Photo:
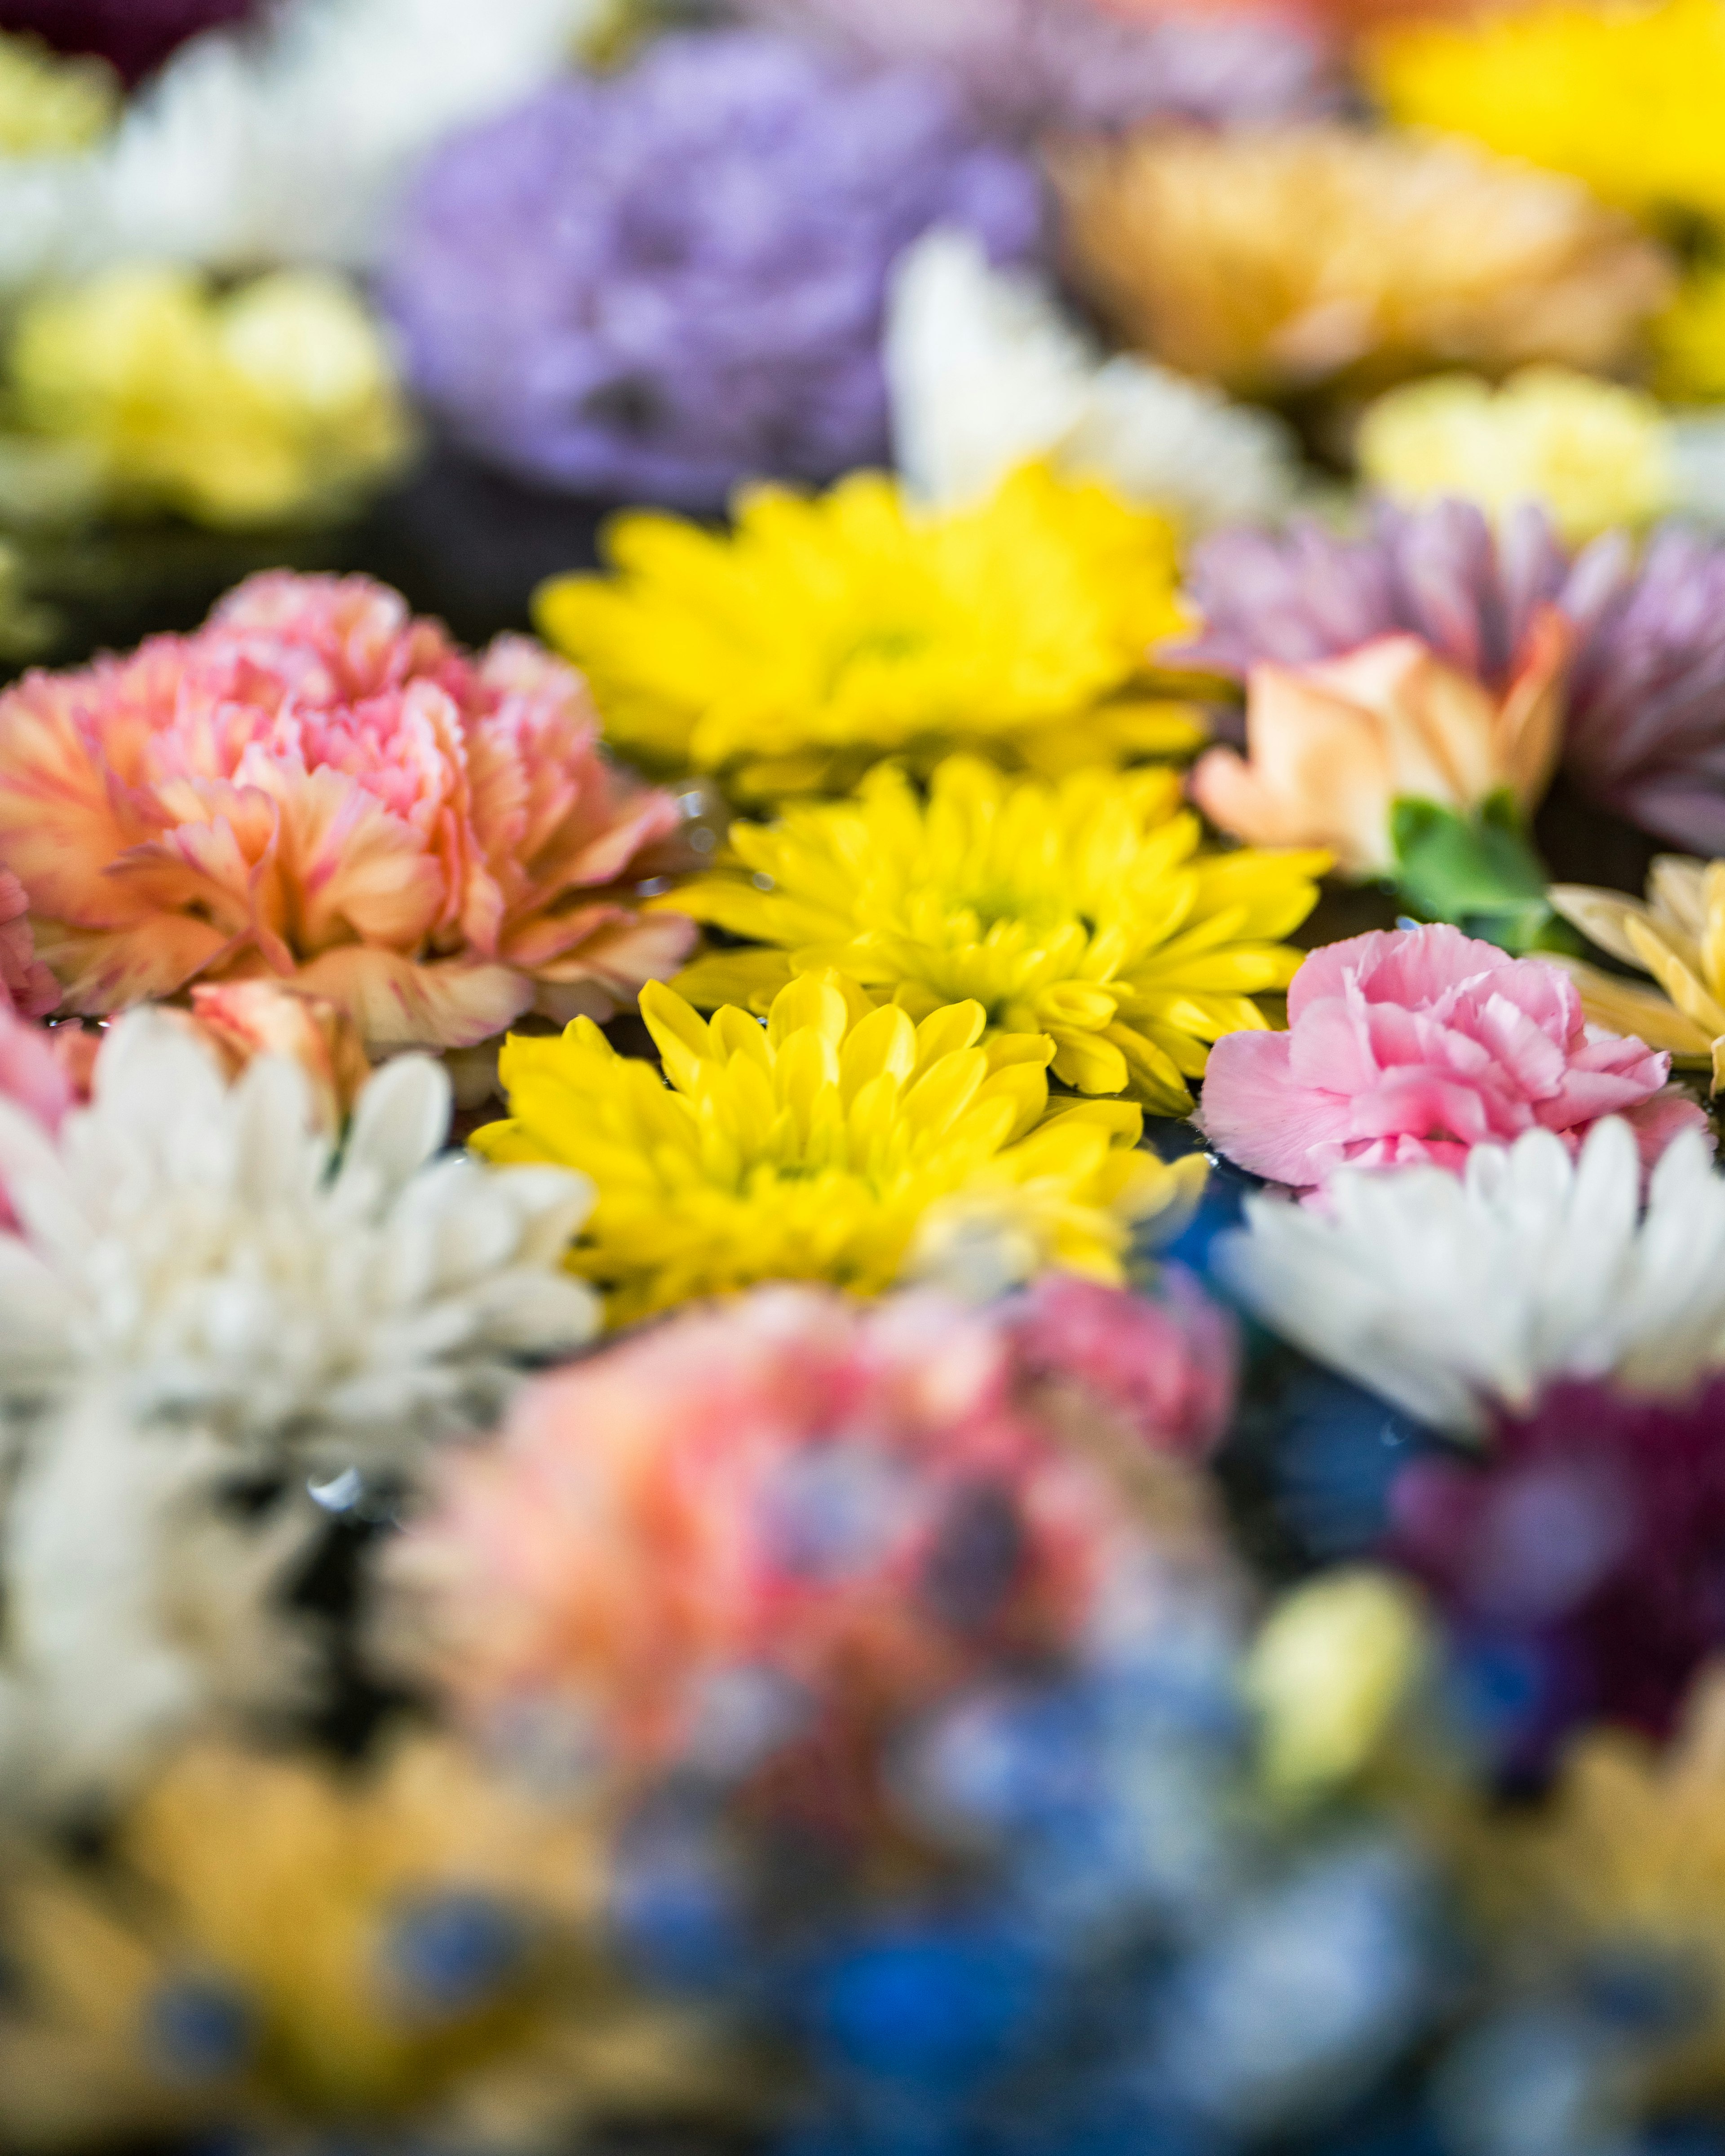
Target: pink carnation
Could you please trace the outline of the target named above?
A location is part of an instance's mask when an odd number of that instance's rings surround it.
[[[29,1018],[41,1018],[54,1009],[60,999],[60,988],[51,969],[36,957],[27,894],[16,875],[0,870],[0,1007]]]
[[[497,1446],[446,1462],[440,1507],[393,1553],[398,1586],[410,1589],[403,1632],[424,1650],[467,1715],[497,1731],[546,1714],[617,1755],[648,1766],[702,1750],[736,1758],[726,1714],[779,1700],[798,1744],[852,1758],[881,1728],[991,1669],[1073,1652],[1108,1619],[1153,1606],[1142,1599],[1183,1559],[1213,1585],[1224,1569],[1195,1500],[1173,1505],[1158,1539],[1088,1447],[1061,1442],[1001,1317],[922,1292],[863,1306],[827,1291],[776,1287],[680,1316],[525,1390]]]
[[[1319,950],[1306,959],[1288,992],[1289,1031],[1227,1035],[1212,1049],[1204,1088],[1202,1126],[1219,1150],[1256,1174],[1298,1188],[1314,1187],[1344,1163],[1381,1167],[1428,1162],[1459,1172],[1474,1145],[1507,1143],[1536,1127],[1556,1132],[1575,1152],[1596,1120],[1616,1114],[1632,1124],[1649,1164],[1681,1128],[1707,1127],[1699,1106],[1665,1087],[1671,1059],[1640,1041],[1585,1024],[1576,987],[1557,964],[1514,957],[1450,926],[1361,935]]]
[[[32,675],[0,699],[0,854],[27,890],[37,942],[75,1012],[108,1013],[205,981],[275,976],[347,1011],[372,1048],[469,1045],[497,1033],[531,1006],[562,1019],[582,1010],[601,1017],[682,962],[696,932],[679,916],[640,913],[630,890],[678,826],[673,800],[611,769],[598,753],[597,721],[582,679],[527,639],[506,638],[471,658],[389,589],[370,581],[271,573],[241,585],[191,637],[164,636],[76,673]]]

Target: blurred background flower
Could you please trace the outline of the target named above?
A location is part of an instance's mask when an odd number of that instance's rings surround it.
[[[1630,1022],[1656,1046],[1671,1052],[1674,1062],[1708,1070],[1715,1093],[1725,1084],[1725,865],[1667,855],[1656,858],[1650,875],[1645,904],[1613,891],[1574,886],[1553,886],[1551,903],[1603,952],[1636,973],[1651,974],[1658,992],[1584,962],[1568,961],[1590,1020],[1620,1029]]]
[[[95,55],[110,64],[128,83],[134,83],[159,66],[180,44],[207,29],[243,20],[254,11],[254,0],[6,0],[0,6],[0,30],[32,34],[64,54]]]

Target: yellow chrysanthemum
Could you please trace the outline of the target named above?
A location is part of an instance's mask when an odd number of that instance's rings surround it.
[[[1652,325],[1658,386],[1662,394],[1674,401],[1725,401],[1725,265],[1713,264],[1697,270],[1687,278],[1672,304]]]
[[[1657,0],[1657,4],[1578,4],[1578,0],[1555,0],[1557,3],[1497,11],[1464,23],[1413,23],[1387,32],[1377,44],[1368,72],[1394,118],[1473,136],[1501,152],[1579,177],[1602,199],[1643,213],[1678,208],[1725,218],[1725,157],[1721,155],[1719,114],[1725,103],[1725,9],[1717,0]]]
[[[1569,544],[1580,545],[1613,526],[1645,525],[1673,506],[1675,492],[1666,421],[1657,403],[1640,392],[1563,368],[1525,369],[1498,389],[1474,375],[1434,377],[1391,392],[1370,408],[1360,429],[1357,450],[1363,475],[1394,495],[1415,500],[1448,495],[1469,498],[1497,516],[1527,500],[1543,502]]]
[[[1303,955],[1280,942],[1312,910],[1323,854],[1200,853],[1198,819],[1179,812],[1179,780],[1165,768],[1124,775],[1084,771],[1053,783],[1012,778],[965,757],[937,768],[926,803],[899,769],[880,767],[850,803],[791,806],[773,826],[733,825],[730,839],[736,862],[682,887],[664,903],[771,949],[721,952],[696,963],[675,984],[699,1005],[734,1003],[762,1012],[793,973],[834,966],[922,1020],[946,1004],[975,1000],[994,1030],[1046,1034],[1055,1044],[1054,1075],[1086,1093],[1130,1093],[1153,1111],[1182,1114],[1192,1106],[1186,1080],[1203,1075],[1209,1041],[1269,1022],[1254,997],[1286,988]]]
[[[968,1233],[987,1234],[1025,1276],[1052,1265],[1117,1281],[1134,1224],[1158,1214],[1182,1218],[1204,1180],[1201,1158],[1167,1165],[1136,1148],[1140,1111],[1122,1101],[1050,1105],[1046,1073],[1054,1044],[1038,1034],[985,1034],[986,1014],[974,1001],[937,1009],[917,1025],[896,1005],[876,1006],[852,980],[832,971],[803,976],[775,997],[766,1024],[732,1006],[706,1023],[673,990],[649,983],[640,1004],[665,1067],[618,1055],[596,1026],[581,1019],[557,1040],[511,1038],[501,1061],[512,1117],[476,1133],[474,1147],[495,1162],[554,1163],[588,1174],[598,1197],[569,1265],[603,1290],[614,1322],[775,1279],[824,1280],[860,1295],[881,1291]]]
[[[1148,648],[1184,624],[1173,596],[1177,563],[1173,529],[1160,517],[1129,509],[1099,485],[1065,483],[1034,465],[1014,475],[986,505],[955,512],[919,509],[890,478],[858,474],[817,501],[768,487],[740,497],[734,534],[716,535],[671,516],[636,512],[616,521],[608,541],[619,576],[560,578],[538,593],[536,617],[546,637],[585,670],[615,745],[660,768],[711,771],[747,799],[846,791],[870,764],[888,753],[927,761],[953,746],[973,746],[1003,762],[1061,769],[1191,749],[1202,733],[1188,708],[1146,701],[1142,692]]]
[[[111,126],[121,105],[121,85],[111,69],[100,59],[61,57],[30,37],[0,34],[0,157],[16,158],[70,155],[90,148]]]
[[[1553,886],[1549,895],[1553,908],[1614,958],[1654,978],[1659,993],[1579,961],[1566,961],[1581,991],[1584,1011],[1590,1020],[1620,1033],[1632,1034],[1686,1066],[1711,1069],[1713,1091],[1725,1090],[1725,863],[1666,855],[1653,862],[1645,904],[1612,890],[1581,886]]]
[[[50,292],[27,304],[18,321],[9,358],[12,418],[25,435],[60,454],[69,492],[131,508],[168,508],[215,526],[247,526],[316,513],[394,470],[409,444],[408,417],[383,343],[362,303],[343,281],[316,271],[279,271],[227,292],[216,291],[193,272],[168,265],[126,264],[69,290]]]

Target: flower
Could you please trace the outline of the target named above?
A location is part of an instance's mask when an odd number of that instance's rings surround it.
[[[411,443],[408,422],[383,344],[364,307],[346,285],[318,271],[280,272],[218,293],[193,272],[167,265],[128,264],[69,290],[48,291],[23,306],[8,357],[11,408],[26,444],[52,445],[68,465],[72,503],[140,511],[169,509],[214,526],[239,526],[336,514],[398,470]]]
[[[391,254],[385,286],[417,392],[472,445],[526,475],[578,490],[715,506],[749,476],[825,480],[885,455],[887,412],[879,351],[887,271],[898,251],[938,221],[973,228],[997,255],[1021,256],[1039,244],[1044,213],[1035,174],[1012,152],[980,141],[935,80],[906,69],[860,77],[788,40],[741,31],[665,38],[621,76],[567,80],[506,116],[445,144],[416,181]]]
[[[1516,959],[1446,925],[1361,936],[1317,950],[1303,962],[1288,992],[1288,1032],[1232,1034],[1212,1049],[1201,1116],[1205,1131],[1219,1149],[1253,1172],[1300,1188],[1320,1184],[1344,1163],[1378,1168],[1424,1163],[1460,1173],[1477,1145],[1502,1146],[1534,1128],[1554,1132],[1574,1154],[1599,1117],[1622,1116],[1634,1131],[1650,1164],[1680,1131],[1706,1128],[1700,1109],[1664,1088],[1671,1058],[1585,1024],[1577,989],[1560,967],[1540,959]]]
[[[1230,403],[1213,388],[1126,354],[1105,359],[1032,271],[992,270],[974,237],[947,227],[929,234],[901,258],[892,280],[885,356],[891,397],[896,459],[910,485],[924,501],[960,507],[987,499],[1020,463],[1046,458],[1062,475],[1101,479],[1129,503],[1164,509],[1197,526],[1276,514],[1292,491],[1296,459],[1291,434],[1270,413]]]
[[[28,901],[21,882],[8,870],[0,870],[0,1006],[28,1018],[40,1018],[54,1009],[60,999],[59,986],[51,970],[34,956],[33,937],[28,916]]]
[[[91,1104],[60,1111],[57,1132],[0,1099],[0,1177],[21,1227],[0,1239],[0,1392],[28,1400],[101,1383],[135,1419],[177,1420],[206,1429],[251,1463],[292,1462],[332,1472],[410,1464],[435,1436],[488,1427],[525,1357],[570,1352],[594,1330],[593,1299],[557,1264],[590,1202],[587,1184],[564,1173],[492,1173],[459,1155],[436,1159],[449,1130],[449,1084],[437,1064],[414,1055],[392,1061],[361,1093],[338,1160],[317,1123],[311,1083],[297,1064],[265,1055],[230,1086],[214,1054],[174,1014],[144,1010],[116,1023],[96,1058]]]
[[[1170,772],[1080,772],[1055,783],[1009,778],[973,758],[950,758],[934,770],[925,803],[897,767],[877,767],[851,803],[788,807],[775,825],[732,824],[728,864],[680,888],[675,903],[696,918],[769,947],[720,952],[698,961],[676,979],[679,990],[701,1006],[734,1002],[761,1012],[794,973],[833,966],[921,1021],[944,1005],[975,999],[994,1031],[1046,1034],[1054,1043],[1053,1075],[1084,1093],[1127,1093],[1156,1112],[1189,1111],[1188,1079],[1203,1075],[1208,1043],[1226,1032],[1270,1024],[1255,996],[1286,988],[1300,955],[1282,943],[1314,904],[1322,855],[1199,854],[1197,819],[1176,814],[1178,779]]]
[[[1725,91],[1725,24],[1713,0],[1657,0],[1657,4],[1603,9],[1568,0],[1547,0],[1547,4],[1506,8],[1466,23],[1411,24],[1387,33],[1370,59],[1373,84],[1397,121],[1476,137],[1502,153],[1579,177],[1599,198],[1651,215],[1681,208],[1701,215],[1725,215],[1725,178],[1717,154],[1715,116]]]
[[[1616,526],[1645,526],[1673,506],[1675,477],[1666,423],[1658,403],[1643,393],[1563,368],[1524,369],[1497,390],[1475,376],[1445,376],[1404,386],[1379,399],[1365,415],[1356,446],[1363,477],[1402,501],[1455,495],[1476,502],[1496,516],[1523,500],[1543,503],[1565,542],[1577,546]]]
[[[84,151],[100,140],[113,123],[118,103],[116,87],[108,68],[85,59],[62,59],[44,48],[33,36],[0,33],[0,157],[13,159],[62,157]],[[8,16],[9,29],[21,28]]]
[[[1600,1383],[1557,1384],[1533,1408],[1497,1422],[1486,1457],[1475,1461],[1435,1453],[1405,1467],[1393,1489],[1391,1553],[1426,1583],[1454,1626],[1470,1641],[1534,1643],[1548,1666],[1543,1690],[1547,1720],[1610,1719],[1664,1735],[1700,1662],[1725,1645],[1725,1466],[1717,1441],[1725,1383],[1717,1379],[1686,1399],[1633,1399]]]
[[[1556,603],[1575,626],[1563,752],[1566,768],[1592,797],[1693,851],[1725,854],[1725,545],[1676,525],[1660,527],[1638,552],[1620,535],[1608,535],[1569,561],[1537,509],[1514,511],[1497,535],[1474,505],[1445,501],[1409,511],[1380,504],[1363,536],[1345,537],[1298,521],[1285,533],[1220,531],[1199,543],[1189,567],[1189,593],[1205,624],[1200,637],[1163,649],[1164,660],[1243,675],[1259,658],[1296,665],[1347,653],[1376,636],[1404,630],[1423,637],[1440,658],[1501,691],[1516,670],[1539,608]]]
[[[1181,1572],[1180,1543],[1213,1576],[1222,1568],[1201,1512],[1153,1537],[1102,1457],[1058,1435],[1014,1367],[1009,1336],[990,1315],[924,1294],[860,1307],[829,1292],[777,1288],[642,1332],[523,1394],[497,1447],[449,1462],[437,1507],[412,1524],[390,1561],[403,1628],[467,1722],[500,1732],[562,1722],[599,1757],[650,1771],[680,1760],[738,1777],[782,1752],[902,1726],[1005,1665],[1031,1668],[1098,1650],[1142,1603],[1147,1574]],[[828,1799],[839,1814],[871,1801],[860,1785]],[[855,1742],[843,1772],[860,1779]]]
[[[1345,873],[1363,878],[1390,873],[1397,859],[1391,819],[1397,803],[1412,798],[1469,814],[1507,789],[1525,815],[1543,799],[1560,752],[1563,680],[1571,639],[1564,617],[1551,608],[1536,616],[1521,651],[1518,670],[1501,698],[1437,657],[1420,637],[1403,634],[1377,638],[1339,659],[1295,668],[1260,662],[1248,677],[1247,762],[1225,747],[1207,752],[1192,775],[1192,798],[1218,827],[1256,844],[1324,846]]]
[[[978,509],[919,511],[884,477],[857,475],[816,501],[768,488],[744,495],[728,536],[657,515],[633,514],[613,523],[607,543],[617,574],[559,578],[540,589],[535,614],[546,636],[588,673],[611,741],[657,766],[716,772],[745,799],[847,790],[869,766],[887,754],[930,760],[954,746],[972,747],[1003,762],[1058,769],[1187,749],[1202,735],[1186,712],[1137,696],[1150,642],[1175,629],[1173,535],[1161,518],[1129,510],[1100,487],[1064,484],[1031,465]]]
[[[935,1009],[917,1024],[896,1005],[878,1008],[839,973],[803,974],[775,997],[766,1024],[733,1006],[704,1022],[680,997],[657,984],[643,992],[641,1011],[665,1062],[665,1082],[649,1063],[619,1056],[591,1021],[578,1020],[557,1040],[511,1036],[501,1064],[512,1116],[475,1133],[475,1148],[499,1163],[551,1162],[590,1176],[598,1198],[569,1265],[603,1290],[614,1324],[691,1300],[778,1279],[827,1280],[863,1296],[886,1290],[952,1225],[979,1221],[1017,1242],[1024,1277],[1054,1265],[1115,1281],[1134,1223],[1184,1211],[1204,1178],[1201,1159],[1167,1165],[1137,1151],[1141,1111],[1123,1101],[1050,1105],[1045,1070],[1054,1044],[1036,1035],[998,1034],[983,1045],[987,1014],[975,1001]]]
[[[1233,17],[1193,9],[1137,18],[1109,0],[971,0],[931,10],[905,0],[752,0],[751,13],[789,28],[824,33],[857,57],[875,64],[914,64],[944,74],[988,128],[1027,140],[1052,130],[1086,133],[1143,122],[1181,120],[1227,126],[1257,125],[1322,112],[1335,104],[1336,87],[1324,44],[1287,15],[1253,8]]]
[[[1055,159],[1076,273],[1083,289],[1137,349],[1247,394],[1296,389],[1337,377],[1375,384],[1436,362],[1500,369],[1539,359],[1607,369],[1630,355],[1642,322],[1667,297],[1671,277],[1662,254],[1574,182],[1500,162],[1466,143],[1357,131],[1337,125],[1220,136],[1168,132],[1072,147]]]
[[[1662,395],[1673,402],[1725,402],[1725,263],[1703,264],[1689,273],[1671,304],[1655,321],[1653,333],[1657,364],[1656,383]]]
[[[230,1082],[261,1055],[278,1055],[296,1063],[308,1082],[315,1120],[327,1137],[336,1138],[370,1078],[372,1068],[355,1027],[336,1006],[319,998],[297,994],[270,980],[254,979],[198,985],[192,991],[192,1020],[200,1038],[215,1050]]]
[[[8,21],[44,38],[64,53],[100,54],[131,84],[151,73],[184,41],[210,28],[244,19],[254,0],[23,0],[8,8]]]
[[[1533,1131],[1509,1146],[1475,1147],[1460,1177],[1433,1165],[1334,1174],[1318,1207],[1264,1195],[1246,1201],[1246,1229],[1218,1245],[1222,1275],[1262,1320],[1309,1353],[1435,1427],[1464,1435],[1484,1435],[1496,1408],[1527,1411],[1550,1379],[1603,1377],[1632,1393],[1681,1398],[1707,1373],[1725,1366],[1725,1181],[1712,1172],[1706,1138],[1694,1128],[1679,1133],[1646,1179],[1632,1126],[1609,1116],[1597,1124],[1577,1153],[1553,1132]]]
[[[1667,855],[1656,858],[1650,872],[1645,905],[1612,890],[1577,886],[1553,886],[1553,906],[1615,959],[1655,978],[1663,993],[1651,993],[1582,961],[1567,961],[1590,1021],[1619,1029],[1626,1019],[1678,1064],[1710,1068],[1715,1092],[1725,1083],[1725,864]]]
[[[612,1010],[654,972],[673,970],[695,932],[676,917],[642,918],[630,901],[647,853],[675,830],[675,805],[606,767],[583,685],[528,639],[504,637],[476,660],[456,651],[437,624],[413,619],[398,595],[367,580],[278,575],[254,578],[226,598],[197,634],[152,638],[134,654],[69,674],[33,674],[0,698],[0,849],[30,896],[37,943],[74,1011],[104,1014],[203,981],[275,977],[344,1009],[374,1050],[413,1045],[464,1047],[497,1033],[535,1002],[554,1014]]]

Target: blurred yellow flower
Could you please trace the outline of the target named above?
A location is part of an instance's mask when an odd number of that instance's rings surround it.
[[[1617,0],[1610,6],[1557,1],[1486,14],[1474,22],[1409,23],[1385,33],[1372,54],[1368,73],[1394,119],[1477,138],[1496,151],[1580,177],[1600,198],[1642,213],[1681,209],[1725,218],[1725,159],[1720,147],[1720,112],[1725,106],[1725,9],[1717,0]]]
[[[567,1262],[606,1292],[610,1318],[619,1325],[693,1299],[778,1280],[823,1280],[865,1296],[937,1260],[955,1236],[973,1233],[1017,1250],[1023,1276],[1054,1266],[1117,1281],[1134,1224],[1158,1214],[1183,1219],[1204,1179],[1201,1157],[1167,1165],[1137,1147],[1142,1114],[1124,1101],[1050,1102],[1046,1071],[1055,1044],[1039,1034],[985,1034],[985,1010],[972,1000],[937,1008],[918,1024],[896,1005],[876,1007],[854,982],[832,970],[802,975],[773,998],[766,1024],[731,1005],[706,1022],[673,990],[649,983],[640,1006],[665,1068],[619,1055],[592,1022],[578,1019],[560,1039],[510,1038],[501,1059],[511,1118],[477,1132],[473,1146],[496,1163],[550,1163],[584,1172],[598,1188],[594,1211]]]
[[[1715,264],[1692,270],[1671,305],[1655,321],[1652,331],[1661,393],[1674,401],[1725,401],[1725,264]]]
[[[1356,447],[1362,475],[1393,495],[1414,501],[1444,495],[1461,495],[1497,516],[1527,500],[1543,503],[1567,542],[1578,546],[1615,526],[1645,526],[1672,507],[1675,492],[1666,419],[1658,403],[1643,393],[1564,368],[1525,369],[1498,388],[1475,376],[1448,374],[1405,385],[1378,399],[1363,419]]]
[[[1271,1022],[1254,998],[1286,988],[1303,955],[1281,942],[1309,913],[1328,856],[1316,853],[1200,852],[1199,819],[1181,812],[1178,777],[1169,771],[1081,772],[1055,783],[1008,778],[974,758],[952,758],[936,768],[926,802],[899,769],[879,767],[849,803],[789,806],[774,825],[733,824],[729,837],[734,860],[670,894],[664,904],[770,948],[722,952],[697,961],[673,984],[700,1006],[735,1002],[760,1013],[794,973],[834,966],[921,1021],[946,1004],[976,1000],[993,1031],[1046,1034],[1055,1044],[1053,1075],[1082,1092],[1130,1095],[1161,1114],[1185,1114],[1193,1104],[1186,1081],[1202,1075],[1210,1040]]]
[[[1608,369],[1633,352],[1646,318],[1666,300],[1673,278],[1664,253],[1573,182],[1497,159],[1466,142],[1319,125],[1236,133],[1159,131],[1073,146],[1054,158],[1078,282],[1128,341],[1173,366],[1249,394],[1275,394],[1342,377],[1358,386],[1384,385],[1435,361],[1500,371],[1539,360]]]
[[[1548,894],[1553,907],[1609,955],[1654,978],[1662,993],[1655,993],[1583,962],[1566,961],[1580,988],[1586,1017],[1615,1032],[1635,1034],[1686,1066],[1711,1069],[1713,1090],[1725,1089],[1725,862],[1666,855],[1652,864],[1645,904],[1610,890],[1579,886],[1554,885]]]
[[[344,281],[317,270],[280,271],[222,293],[191,271],[167,265],[127,265],[25,304],[9,354],[9,406],[13,425],[81,467],[86,496],[126,510],[172,510],[211,525],[239,526],[318,516],[390,475],[410,446],[408,416],[383,343],[363,304]]]
[[[955,512],[918,509],[889,478],[858,474],[816,501],[766,487],[740,497],[734,534],[719,535],[665,514],[630,513],[608,535],[616,576],[567,576],[541,588],[535,609],[542,634],[587,672],[613,742],[662,770],[696,768],[719,774],[743,798],[847,791],[872,762],[890,753],[927,762],[954,746],[970,746],[1005,763],[1058,770],[1190,749],[1203,734],[1189,709],[1144,698],[1148,648],[1185,624],[1174,598],[1177,564],[1173,531],[1161,517],[1129,509],[1100,485],[1069,484],[1033,465],[1011,476],[988,503]]]
[[[105,63],[95,59],[61,57],[31,37],[0,33],[0,158],[22,158],[74,154],[89,149],[107,132],[117,116],[121,98],[120,81]]]

